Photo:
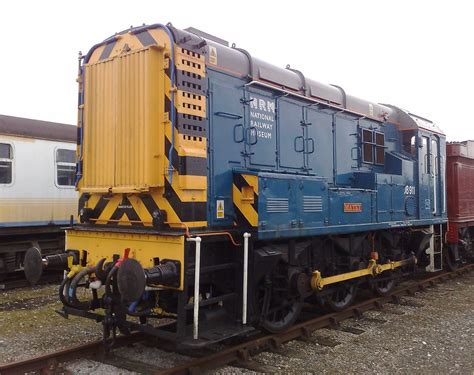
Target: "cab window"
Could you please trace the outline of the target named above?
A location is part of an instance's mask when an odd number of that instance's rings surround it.
[[[385,137],[383,133],[367,129],[362,129],[362,161],[365,163],[369,163],[374,164],[383,165],[385,161]]]
[[[403,139],[402,137],[403,143],[403,150],[407,153],[413,156],[416,156],[417,151],[416,146],[416,140],[415,133],[406,131],[404,132],[403,133]]]
[[[424,136],[422,138],[421,150],[420,155],[421,161],[423,165],[423,173],[425,174],[429,174],[430,172],[428,156],[428,150],[429,138]]]

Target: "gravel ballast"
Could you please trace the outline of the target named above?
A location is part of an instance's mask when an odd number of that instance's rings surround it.
[[[284,345],[279,352],[265,352],[254,357],[250,366],[253,370],[229,366],[209,373],[229,374],[269,372],[276,373],[369,373],[377,374],[392,373],[441,374],[451,373],[474,374],[474,271],[463,276],[431,288],[413,297],[403,297],[401,305],[385,304],[383,310],[366,312],[362,319],[342,321],[341,329],[326,329],[315,331],[309,341],[293,341]],[[0,293],[0,365],[101,338],[101,325],[88,320],[71,317],[68,321],[54,312],[61,306],[56,300],[56,286],[44,286],[31,289],[26,288]],[[164,352],[154,347],[136,343],[132,348],[120,348],[115,355],[162,368],[172,367],[187,359],[177,354]],[[82,374],[119,373],[130,374],[131,370],[117,369],[110,365],[88,360],[80,360],[66,366],[73,373]]]
[[[314,332],[310,342],[293,341],[285,345],[280,353],[265,352],[253,358],[256,369],[261,365],[266,372],[295,373],[359,373],[384,374],[388,373],[419,374],[474,374],[474,272],[465,276],[443,283],[413,297],[403,297],[401,305],[385,304],[383,311],[368,311],[360,321],[352,319],[342,322],[341,328],[359,328],[365,333],[355,334],[342,330],[325,329]],[[226,367],[217,373],[248,373],[248,370]]]

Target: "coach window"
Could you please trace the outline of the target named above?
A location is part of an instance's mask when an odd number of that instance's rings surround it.
[[[58,149],[56,151],[56,170],[57,186],[74,186],[75,178],[76,158],[76,154],[74,150]]]
[[[0,184],[12,184],[12,174],[13,154],[13,150],[11,144],[0,143]]]

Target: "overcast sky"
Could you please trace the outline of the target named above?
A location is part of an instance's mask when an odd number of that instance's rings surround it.
[[[15,1],[2,1],[0,7],[1,55],[0,62],[0,114],[10,115],[75,124],[77,92],[76,82],[78,50],[86,52],[92,45],[123,29],[143,24],[172,22],[178,29],[192,26],[237,44],[255,56],[282,67],[288,64],[319,82],[341,85],[348,93],[376,102],[388,103],[404,108],[438,123],[448,135],[448,140],[474,139],[473,95],[474,83],[474,5],[469,1],[354,1],[214,1],[98,1]]]

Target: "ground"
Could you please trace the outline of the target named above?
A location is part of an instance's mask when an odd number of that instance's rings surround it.
[[[326,329],[314,332],[309,342],[295,341],[285,344],[279,353],[267,352],[254,357],[252,366],[256,372],[285,373],[365,373],[378,374],[393,373],[444,374],[449,373],[474,374],[474,271],[467,275],[447,282],[411,297],[403,297],[401,305],[386,304],[384,310],[365,313],[363,319],[344,321],[340,330]],[[56,298],[56,286],[42,286],[32,290],[22,289],[0,293],[0,364],[22,359],[77,344],[101,338],[101,326],[97,323],[78,318],[64,319],[53,311],[60,306]],[[131,360],[147,362],[160,368],[170,367],[185,360],[181,355],[161,351],[150,345],[137,344],[131,348],[122,348],[117,354]],[[117,372],[113,367],[84,359],[67,366],[74,373],[104,373]],[[213,372],[223,373],[250,373],[255,371],[234,367],[227,367]]]
[[[0,365],[11,362],[29,358],[36,355],[43,354],[78,344],[95,340],[101,337],[101,326],[94,322],[73,317],[67,320],[55,312],[62,306],[58,299],[58,286],[54,285],[32,287],[0,292]]]

